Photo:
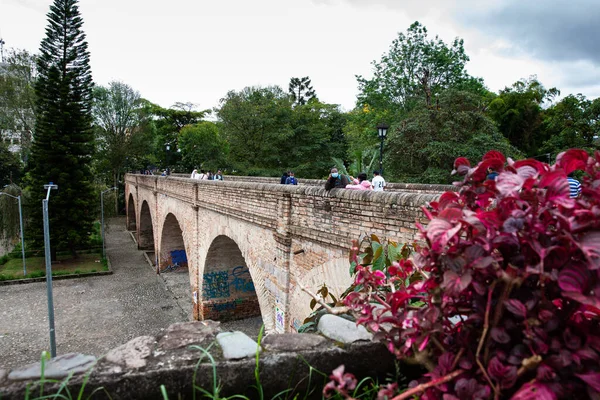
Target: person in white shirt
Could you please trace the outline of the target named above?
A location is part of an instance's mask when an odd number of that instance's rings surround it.
[[[205,170],[201,169],[201,171],[198,175],[197,173],[195,179],[202,180],[208,180],[208,174],[206,174]]]
[[[386,183],[383,177],[381,177],[378,171],[374,171],[373,174],[374,176],[371,183],[374,191],[384,191],[385,185],[386,187]]]
[[[197,169],[194,169],[191,174],[190,178],[192,179],[196,179],[196,176],[198,172],[197,173]]]

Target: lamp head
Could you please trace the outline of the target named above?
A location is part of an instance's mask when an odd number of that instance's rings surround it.
[[[383,123],[379,123],[377,126],[378,132],[378,136],[381,138],[385,138],[387,134],[387,131],[389,127],[387,124]]]
[[[53,184],[53,182],[49,182],[49,184],[45,184],[44,187],[44,189],[49,189],[54,190],[58,189],[58,185]]]

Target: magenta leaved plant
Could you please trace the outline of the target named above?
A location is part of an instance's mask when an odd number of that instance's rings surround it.
[[[356,268],[356,284],[360,289],[349,294],[344,301],[357,317],[357,321],[383,339],[397,358],[416,361],[427,369],[421,380],[412,382],[406,392],[393,394],[387,389],[381,398],[404,399],[416,395],[423,400],[508,399],[600,399],[600,151],[591,157],[585,151],[574,149],[558,155],[554,166],[530,159],[514,162],[495,151],[488,152],[477,166],[473,166],[464,158],[456,159],[454,172],[463,177],[460,192],[447,192],[423,211],[429,221],[426,226],[416,223],[423,236],[423,243],[410,260],[398,260],[382,271],[362,262],[355,245],[352,255]],[[581,196],[570,199],[567,174],[583,170]],[[495,180],[487,180],[489,167],[499,173]]]

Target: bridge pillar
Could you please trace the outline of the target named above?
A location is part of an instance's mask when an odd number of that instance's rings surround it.
[[[275,286],[275,330],[280,333],[285,332],[289,330],[290,310],[290,298],[289,294],[290,280],[290,264],[292,239],[289,230],[291,215],[291,195],[288,193],[283,193],[283,197],[278,200],[278,208],[277,229],[274,234],[274,238],[276,243],[276,265],[279,270],[279,272]]]

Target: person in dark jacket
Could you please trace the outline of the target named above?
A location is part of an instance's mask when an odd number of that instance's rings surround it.
[[[289,171],[285,171],[282,176],[280,182],[280,184],[286,184],[286,181],[289,176]]]
[[[288,185],[297,185],[298,183],[298,182],[294,175],[294,172],[290,171],[289,174],[288,178],[286,180],[285,184]]]
[[[346,176],[338,172],[337,168],[332,168],[329,176],[325,184],[325,189],[330,190],[334,188],[345,188],[350,182]]]

